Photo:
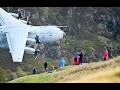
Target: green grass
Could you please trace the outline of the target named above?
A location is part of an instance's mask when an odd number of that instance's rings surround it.
[[[30,75],[31,76],[22,77],[12,81],[9,83],[18,83],[16,82],[21,83],[38,83],[42,82],[43,83],[49,82],[49,80],[51,75],[49,74],[44,73],[42,74]]]
[[[47,83],[56,82],[58,80],[63,78],[64,76],[65,75],[59,76],[58,74],[64,70],[67,70],[69,68],[67,67],[63,67],[65,68],[60,68],[53,72],[54,73],[49,73],[49,74],[45,72],[46,73],[32,75],[27,76],[18,78],[14,80],[7,82],[10,83]],[[58,77],[59,77],[59,78],[58,79]]]
[[[16,79],[8,82],[9,83],[67,83],[65,82],[70,83],[87,82],[106,82],[110,83],[115,82],[120,82],[120,66],[119,68],[120,64],[120,56],[115,58],[114,58],[107,61],[92,62],[88,64],[79,66],[77,65],[73,65],[67,66],[63,68],[59,68],[54,72],[50,74],[45,73],[33,75],[23,77],[19,78]]]

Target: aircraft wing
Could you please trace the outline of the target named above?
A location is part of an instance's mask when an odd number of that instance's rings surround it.
[[[13,62],[22,62],[23,54],[24,54],[24,50],[26,43],[27,38],[29,30],[31,29],[26,25],[12,16],[1,8],[0,9],[0,22],[2,26],[3,32],[7,33],[6,34],[8,45],[9,48],[12,56]]]
[[[28,34],[28,32],[24,30],[23,31],[23,27],[20,31],[19,29],[21,28],[16,28],[16,30],[11,29],[13,30],[11,31],[6,33],[6,35],[9,47],[11,55],[12,55],[13,62],[22,62],[23,55],[24,53],[24,49],[25,47]]]

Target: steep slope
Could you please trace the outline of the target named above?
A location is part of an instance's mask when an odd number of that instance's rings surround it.
[[[73,83],[86,82],[90,82],[88,83],[92,82],[99,83],[99,82],[101,83],[108,82],[106,83],[120,82],[120,70],[119,72],[120,66],[119,68],[120,62],[120,56],[117,57],[112,59],[110,59],[107,61],[93,62],[88,64],[77,66],[73,65],[67,66],[63,68],[59,68],[57,71],[50,74],[45,73],[33,75],[28,76],[19,78],[16,79],[8,82],[9,83],[62,83],[60,82],[65,83]]]

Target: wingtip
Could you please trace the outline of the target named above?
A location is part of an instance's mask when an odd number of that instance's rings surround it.
[[[13,59],[13,62],[22,62],[22,59],[18,58],[17,59]]]

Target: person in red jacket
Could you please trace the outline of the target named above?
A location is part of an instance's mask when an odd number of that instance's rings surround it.
[[[104,47],[103,56],[104,57],[102,57],[105,62],[108,58],[108,51],[106,47]]]
[[[77,62],[77,58],[72,57],[72,65],[78,65]]]
[[[74,57],[72,57],[72,65],[74,65],[75,64],[74,59]]]

